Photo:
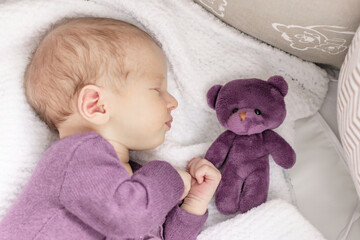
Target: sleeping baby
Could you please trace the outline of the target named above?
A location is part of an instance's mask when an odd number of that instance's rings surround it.
[[[167,92],[167,68],[165,56],[158,44],[145,32],[128,23],[112,19],[87,17],[61,20],[47,32],[35,51],[25,73],[25,91],[27,100],[38,115],[50,128],[59,134],[60,139],[54,142],[43,154],[31,178],[0,224],[0,240],[5,240],[116,239],[195,239],[208,216],[208,205],[221,179],[221,174],[208,160],[197,157],[189,161],[186,171],[175,168],[165,161],[154,160],[142,166],[129,159],[129,151],[152,149],[163,143],[166,132],[170,130],[172,122],[171,112],[177,107],[177,100]]]

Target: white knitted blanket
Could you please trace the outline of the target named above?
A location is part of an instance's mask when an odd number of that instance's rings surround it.
[[[191,0],[109,0],[95,1],[73,0],[0,1],[0,54],[1,58],[0,71],[0,202],[0,220],[14,201],[31,175],[42,153],[57,137],[50,133],[45,124],[38,119],[26,102],[22,85],[24,71],[31,52],[35,47],[42,32],[52,23],[65,16],[90,16],[109,17],[129,21],[146,31],[160,42],[168,58],[168,89],[178,100],[179,106],[173,113],[174,120],[171,131],[167,133],[165,142],[159,147],[150,151],[132,152],[131,157],[141,163],[155,159],[165,160],[179,167],[185,167],[187,161],[196,156],[203,156],[210,145],[223,130],[214,113],[206,104],[206,92],[213,84],[224,83],[237,78],[260,78],[265,80],[274,75],[283,75],[289,84],[289,94],[285,97],[288,113],[283,125],[275,131],[282,135],[290,144],[294,145],[294,120],[314,114],[320,107],[326,93],[328,79],[325,72],[313,64],[303,61],[245,35],[223,23]],[[198,239],[322,239],[321,235],[310,225],[290,203],[294,201],[291,194],[291,188],[285,173],[271,161],[270,187],[268,202],[242,215],[223,216],[217,212],[213,202],[209,207],[209,217]]]

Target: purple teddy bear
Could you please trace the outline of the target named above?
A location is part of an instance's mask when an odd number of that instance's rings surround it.
[[[258,79],[240,79],[231,81],[224,85],[215,85],[208,90],[207,97],[208,105],[215,110],[219,121],[227,130],[220,135],[212,144],[204,157],[211,162],[218,168],[222,167],[222,178],[215,195],[215,202],[219,212],[226,215],[238,212],[244,213],[266,201],[269,187],[269,153],[277,164],[286,169],[290,168],[294,165],[296,158],[295,152],[284,139],[271,129],[277,128],[284,120],[286,113],[284,98],[288,90],[288,85],[282,76],[273,76],[266,81]]]

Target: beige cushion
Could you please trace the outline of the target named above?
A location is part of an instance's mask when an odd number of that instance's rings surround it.
[[[349,49],[348,53],[341,68],[339,76],[338,90],[337,109],[337,114],[339,130],[342,143],[346,155],[347,163],[359,196],[360,198],[360,27],[359,27]]]
[[[247,1],[243,0],[194,0],[216,16],[225,22],[245,33],[276,47],[301,58],[308,61],[333,65],[339,69],[343,61],[354,33],[360,23],[360,13],[359,15],[360,4],[359,0],[330,1],[326,0],[307,0],[299,1],[277,0],[270,1],[258,0]]]

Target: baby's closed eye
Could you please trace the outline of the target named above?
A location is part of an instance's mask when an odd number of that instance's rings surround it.
[[[149,90],[154,90],[158,93],[162,92],[161,91],[160,88],[153,88]]]

